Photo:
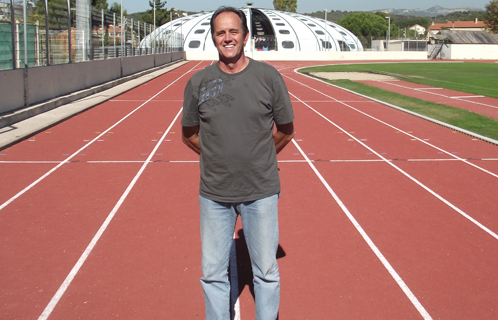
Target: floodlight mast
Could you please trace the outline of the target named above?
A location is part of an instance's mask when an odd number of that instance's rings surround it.
[[[389,51],[390,37],[390,16],[384,18],[389,19],[388,22],[387,38],[387,48],[386,46],[387,51]]]

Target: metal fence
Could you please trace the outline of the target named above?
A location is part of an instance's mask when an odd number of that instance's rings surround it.
[[[0,70],[51,65],[94,60],[170,52],[181,51],[183,43],[181,33],[155,33],[153,25],[134,20],[109,11],[100,10],[87,5],[88,1],[68,0],[38,0],[34,1],[0,0]],[[153,37],[152,41],[142,41],[147,37]]]
[[[427,40],[418,38],[392,38],[388,41],[384,38],[377,39],[372,38],[366,50],[375,51],[427,51]]]

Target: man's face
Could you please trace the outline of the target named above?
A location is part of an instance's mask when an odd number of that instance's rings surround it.
[[[213,24],[213,30],[214,28],[213,37],[214,43],[219,52],[220,60],[224,62],[235,62],[243,55],[244,46],[248,39],[249,33],[244,35],[241,21],[238,15],[232,12],[223,12],[216,17]]]

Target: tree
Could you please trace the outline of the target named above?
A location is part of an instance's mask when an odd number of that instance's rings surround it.
[[[388,21],[383,17],[377,14],[370,13],[364,12],[357,12],[349,15],[345,18],[338,21],[338,24],[342,26],[352,32],[362,43],[366,47],[369,42],[371,36],[377,38],[381,37],[385,37],[388,29]],[[391,37],[395,36],[398,32],[398,28],[391,22]]]
[[[494,0],[489,3],[485,6],[486,12],[484,16],[484,22],[486,23],[487,27],[488,30],[493,33],[498,33],[498,0]]]
[[[296,12],[297,8],[297,0],[274,0],[273,3],[275,9],[278,10],[290,12]]]
[[[116,14],[116,16],[120,16],[121,12],[121,5],[119,3],[115,2],[111,5],[109,11]],[[127,15],[127,11],[125,8],[123,11],[123,16],[125,16]]]
[[[108,5],[107,0],[92,0],[91,3],[91,5],[96,9],[100,9],[98,10],[104,9],[106,12],[108,9]]]
[[[172,7],[169,11],[165,6],[167,1],[162,2],[159,0],[158,0],[149,1],[149,5],[151,8],[146,13],[142,15],[141,20],[145,22],[154,25],[154,1],[155,1],[155,18],[156,26],[160,26],[170,21],[170,12],[175,10]]]

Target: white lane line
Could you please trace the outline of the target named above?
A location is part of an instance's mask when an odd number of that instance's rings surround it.
[[[160,140],[156,145],[146,161],[144,163],[124,192],[95,235],[66,278],[40,316],[37,320],[44,320],[48,318],[59,301],[81,268],[101,237],[119,209],[124,202],[149,163],[151,159],[161,144]],[[182,109],[180,109],[163,136],[167,135],[181,113]]]
[[[325,159],[309,160],[313,162],[372,162],[393,161],[397,162],[401,161],[418,162],[436,162],[461,161],[458,159],[449,158],[415,159],[388,159],[384,160],[380,159]],[[91,164],[104,164],[127,163],[144,163],[144,160],[116,160],[94,161],[76,161],[73,163],[82,164],[88,163]],[[57,164],[63,161],[0,161],[0,164]],[[199,160],[151,160],[150,163],[155,163],[159,162],[163,163],[199,163]],[[474,159],[466,159],[472,161],[498,161],[498,158],[476,158]],[[304,160],[300,160],[296,159],[294,160],[278,160],[279,163],[294,163],[307,162]],[[297,139],[296,141],[300,142],[301,140]]]
[[[162,89],[157,93],[125,116],[113,125],[100,134],[75,152],[69,156],[63,161],[53,168],[29,185],[5,202],[0,206],[0,211],[32,188],[40,182],[58,169],[62,166],[67,163],[73,158],[80,154],[86,148],[98,140],[107,133],[118,125],[153,99],[179,80],[194,69],[198,64]]]
[[[371,249],[381,262],[411,302],[416,308],[423,318],[427,320],[432,318],[406,284],[390,264],[388,260],[384,256],[351,213],[320,173],[294,139],[292,141],[301,154],[306,160],[308,164],[334,199],[344,212]]]
[[[386,163],[408,178],[438,199],[451,208],[470,221],[494,238],[498,240],[498,235],[485,226],[450,202],[431,189],[409,174],[400,168],[373,149],[343,129],[332,121],[310,106],[305,104],[307,107],[325,120],[337,128],[341,130],[354,139],[360,144],[381,159]],[[292,95],[298,99],[296,96],[289,92]]]
[[[322,92],[299,81],[288,76],[284,76],[295,82],[327,97],[334,101],[338,102],[345,106],[374,120],[396,130],[431,147],[465,163],[498,179],[498,175],[492,172],[476,165],[470,162],[465,159],[459,157],[454,154],[436,146],[428,142],[423,139],[419,138],[412,134],[394,126],[377,118],[369,114],[351,106],[344,102],[340,101],[333,97]],[[357,93],[353,91],[345,89],[329,83],[323,81],[323,83],[348,92],[361,96],[366,97],[375,101],[380,102],[380,101]],[[299,100],[306,105],[306,103],[295,96],[294,97]],[[306,75],[301,75],[307,77],[316,80],[316,79]]]

